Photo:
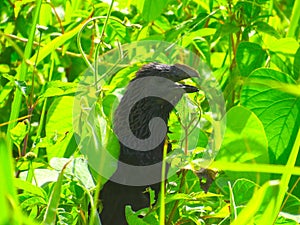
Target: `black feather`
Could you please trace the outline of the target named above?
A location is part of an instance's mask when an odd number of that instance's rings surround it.
[[[151,63],[144,66],[136,73],[136,77],[131,81],[115,113],[114,122],[114,126],[118,137],[119,130],[123,129],[124,123],[128,120],[130,131],[138,139],[145,140],[156,133],[151,133],[150,121],[154,118],[160,117],[166,126],[170,113],[185,92],[195,92],[199,90],[192,86],[174,83],[184,79],[197,76],[197,72],[186,66],[178,64],[172,65],[168,65],[156,63]],[[127,224],[125,216],[125,206],[130,204],[134,211],[151,206],[149,196],[145,191],[148,187],[155,191],[156,199],[160,189],[161,168],[162,154],[167,130],[166,129],[163,138],[155,147],[146,151],[136,150],[135,148],[127,146],[120,140],[120,152],[118,168],[109,181],[103,187],[100,193],[100,198],[103,204],[103,209],[100,214],[101,220],[103,225],[109,225],[116,224],[118,225]],[[147,170],[129,170],[123,165],[144,166],[159,165],[154,168]],[[149,184],[138,184],[132,185],[138,177],[149,180]],[[151,95],[139,99],[140,95],[149,93],[157,93],[157,96]],[[158,127],[152,127],[152,131],[157,131]],[[125,111],[130,107],[129,116]],[[168,145],[168,151],[172,147]],[[131,142],[133,146],[137,143]],[[146,82],[142,80],[147,78]],[[154,180],[158,182],[150,182]]]

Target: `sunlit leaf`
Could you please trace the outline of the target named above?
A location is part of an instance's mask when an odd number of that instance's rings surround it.
[[[64,97],[57,98],[53,101],[48,111],[47,117],[46,128],[46,134],[49,139],[50,136],[54,145],[47,147],[47,157],[50,159],[55,156],[58,157],[63,157],[67,149],[69,143],[72,137],[73,128],[72,113],[74,101],[74,97],[70,96],[62,96]]]
[[[293,75],[293,78],[296,80],[298,80],[300,76],[300,47],[299,47],[294,57]]]
[[[156,19],[156,18],[160,16],[166,6],[168,2],[169,1],[151,0],[140,0],[142,1],[137,1],[137,6],[141,13],[142,13],[142,17],[147,21],[152,21]]]
[[[237,64],[240,71],[241,75],[247,77],[254,70],[264,65],[267,55],[260,45],[254,43],[248,42],[241,42],[238,47],[237,49],[236,58]]]
[[[261,68],[253,72],[250,76],[251,79],[259,79],[266,82],[260,84],[250,83],[244,86],[241,95],[241,104],[254,112],[261,121],[264,127],[268,140],[270,153],[271,153],[270,157],[271,162],[275,162],[286,163],[288,157],[294,142],[299,127],[300,113],[300,102],[299,97],[297,97],[271,87],[268,84],[268,80],[272,80],[294,85],[295,82],[288,75],[274,70]]]
[[[279,182],[277,181],[270,181],[263,185],[253,196],[245,208],[239,213],[237,218],[230,224],[234,225],[238,225],[259,224],[268,224],[269,220],[269,216],[274,210],[275,205],[276,201],[276,198],[279,192]]]

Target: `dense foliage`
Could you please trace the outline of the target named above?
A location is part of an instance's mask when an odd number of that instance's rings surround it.
[[[210,137],[218,123],[213,117],[206,90],[186,98],[194,112],[186,117],[177,114],[184,115],[184,106],[171,114],[169,139],[173,142],[174,150],[167,159],[178,173],[168,179],[165,193],[161,194],[157,204],[135,213],[130,207],[125,209],[129,224],[300,224],[300,166],[298,153],[300,144],[300,72],[299,21],[300,1],[251,0],[247,1],[231,0],[148,0],[108,1],[54,0],[50,1],[34,0],[2,0],[0,4],[0,167],[0,203],[1,209],[0,224],[99,224],[97,210],[101,210],[101,204],[97,199],[101,186],[106,181],[88,166],[86,158],[80,149],[73,122],[73,108],[78,85],[89,71],[97,71],[99,58],[113,50],[123,55],[122,45],[150,40],[163,41],[184,48],[198,56],[207,66],[217,81],[224,98],[226,115],[221,121],[227,125],[217,156],[209,165],[207,170],[203,170],[200,159],[211,141]],[[105,80],[94,104],[100,126],[95,127],[99,136],[96,143],[117,156],[117,141],[110,129],[115,105],[130,80],[142,62],[136,62]],[[200,140],[186,138],[196,130]],[[96,122],[87,117],[86,122]],[[140,219],[139,214],[147,215]]]

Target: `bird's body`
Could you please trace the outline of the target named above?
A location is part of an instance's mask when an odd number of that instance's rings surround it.
[[[183,65],[176,64],[171,66],[163,64],[151,63],[144,66],[137,72],[136,77],[130,83],[115,113],[114,122],[114,130],[118,137],[120,144],[120,154],[118,164],[118,168],[109,181],[105,184],[100,193],[100,198],[103,204],[103,209],[100,214],[101,220],[103,225],[108,225],[115,224],[120,225],[127,224],[125,216],[125,206],[130,204],[134,211],[151,206],[150,205],[149,193],[145,192],[148,187],[155,191],[156,199],[160,189],[161,173],[161,164],[163,157],[163,151],[167,130],[166,128],[170,113],[185,92],[196,92],[198,89],[194,87],[175,83],[176,82],[191,77],[197,76],[196,72],[190,68]],[[172,147],[168,144],[168,151]],[[153,121],[158,118],[161,120]]]

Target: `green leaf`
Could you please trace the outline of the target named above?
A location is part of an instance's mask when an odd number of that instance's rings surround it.
[[[41,187],[46,184],[51,182],[55,182],[56,181],[58,177],[58,173],[57,171],[52,169],[53,170],[47,169],[34,169],[34,176],[38,186]],[[28,172],[29,171],[25,171],[20,173],[20,177],[22,180],[26,180],[26,179]],[[23,186],[23,188],[27,188],[25,190],[30,192],[30,189],[27,189],[30,187],[24,187],[24,185],[20,184],[17,185],[21,185],[21,190]]]
[[[258,187],[258,185],[251,181],[243,178],[244,179],[239,179],[235,181],[232,188],[233,190],[234,198],[236,206],[243,206],[247,204],[250,199],[251,201],[251,199],[255,193],[255,192]]]
[[[15,87],[17,87],[26,98],[27,95],[27,89],[28,91],[27,85],[25,81],[22,81],[16,80],[14,76],[7,74],[2,74],[2,76],[11,81],[11,83],[15,85]]]
[[[35,62],[35,60],[37,64],[41,61],[51,53],[52,53],[54,49],[56,49],[67,42],[68,41],[76,35],[80,30],[84,24],[85,23],[80,23],[80,24],[71,30],[57,37],[50,42],[48,43],[31,57],[30,60],[31,62]],[[37,58],[38,55],[38,60]]]
[[[68,161],[69,163],[65,170],[64,174],[69,176],[72,177],[76,177],[80,182],[80,183],[88,189],[94,188],[95,186],[94,182],[89,170],[87,160],[86,160],[82,158],[76,158],[71,160],[67,158],[57,158],[55,157],[51,159],[50,164],[53,168],[57,170],[61,170]]]
[[[289,196],[286,203],[283,208],[282,211],[283,212],[287,213],[291,215],[298,215],[298,218],[300,219],[299,211],[300,207],[300,202],[299,198],[295,197],[297,196],[291,195],[289,193],[288,197]],[[299,221],[300,223],[300,220],[297,221]]]
[[[62,96],[64,97],[57,98],[53,101],[48,111],[47,117],[46,128],[46,133],[47,137],[52,139],[53,145],[47,148],[47,154],[49,161],[53,156],[59,157],[63,157],[65,153],[69,143],[72,138],[73,128],[73,120],[72,122],[73,115],[72,111],[73,109],[74,97],[70,96]]]
[[[73,213],[65,212],[65,209],[61,209],[61,207],[58,211],[58,216],[57,214],[58,220],[59,222],[56,224],[77,224],[75,223],[74,222],[74,218],[72,214]]]
[[[290,54],[294,55],[299,47],[299,43],[293,38],[283,38],[279,39],[273,38],[272,37],[266,40],[266,44],[269,49],[274,52],[279,52],[285,54]]]
[[[40,188],[26,181],[19,179],[15,178],[17,179],[14,179],[14,184],[18,189],[23,190],[30,193],[43,198],[46,198],[47,195],[42,188]]]
[[[73,83],[64,82],[56,80],[57,81],[51,81],[46,83],[45,86],[45,90],[39,98],[44,98],[48,97],[61,96],[71,94],[76,92],[77,90],[77,84]]]
[[[148,223],[144,221],[143,220],[143,219],[139,217],[140,214],[142,213],[143,216],[144,213],[141,212],[144,212],[146,210],[140,210],[136,212],[133,211],[131,207],[132,206],[126,206],[125,211],[126,219],[129,225],[148,225]],[[159,222],[157,221],[156,221],[157,223]]]
[[[258,31],[263,32],[270,35],[275,37],[276,38],[280,38],[280,36],[278,32],[271,26],[267,23],[262,21],[258,21],[253,24],[253,25],[256,29]]]
[[[40,14],[44,16],[40,16],[39,18],[39,20],[38,24],[41,25],[46,26],[46,27],[51,24],[51,21],[52,17],[51,19],[52,10],[51,6],[47,4],[43,4],[41,5]]]
[[[111,120],[112,120],[112,116],[119,102],[117,97],[114,95],[110,94],[108,95],[107,95],[103,98],[102,103],[103,111],[106,117],[110,119]]]
[[[79,108],[74,108],[73,117],[76,118],[76,123],[74,123],[75,131],[78,135],[79,148],[81,152],[89,159],[89,164],[92,169],[104,178],[109,178],[113,173],[116,169],[117,165],[117,160],[119,153],[120,148],[119,146],[119,142],[114,133],[112,129],[112,122],[105,116],[104,112],[105,108],[102,101],[98,102],[97,101],[96,97],[85,95],[80,98],[81,104],[86,106]],[[101,179],[101,182],[105,182],[107,179]]]
[[[227,124],[222,144],[219,152],[216,158],[216,161],[226,162],[253,163],[269,163],[268,148],[268,144],[265,132],[262,124],[255,114],[245,108],[240,106],[237,106],[232,108],[227,112],[226,116],[226,120]],[[235,172],[230,170],[225,173],[233,180],[243,177],[253,181],[258,182],[258,174],[253,172],[249,173],[245,172]],[[260,182],[265,182],[269,177],[265,175],[261,177]]]
[[[288,61],[285,56],[282,55],[275,52],[269,51],[271,62],[275,64],[281,71],[282,72],[289,74],[291,74],[291,65]]]
[[[226,23],[222,25],[215,34],[215,38],[216,36],[217,38],[229,35],[233,33],[235,33],[239,31],[239,27],[231,23]]]
[[[262,122],[268,139],[270,154],[271,152],[270,159],[272,163],[277,162],[283,163],[285,164],[293,145],[294,140],[295,140],[300,121],[300,102],[298,97],[280,91],[272,86],[272,82],[277,81],[289,84],[295,84],[295,81],[287,75],[281,72],[269,69],[262,68],[257,70],[256,70],[249,76],[250,82],[243,86],[241,93],[241,104],[255,113]]]
[[[245,76],[246,77],[254,70],[264,65],[267,55],[265,51],[263,50],[261,46],[255,43],[247,42],[241,42],[237,48],[236,59],[237,64],[240,71],[241,76]]]
[[[42,199],[39,195],[38,197],[36,196],[30,196],[30,197],[23,201],[22,202],[20,205],[23,210],[26,210],[28,208],[33,208],[37,206],[38,205],[46,205],[47,203],[43,197]]]
[[[226,120],[227,124],[226,129],[220,151],[217,156],[217,161],[242,162],[251,162],[268,163],[268,155],[267,140],[263,125],[262,124],[255,114],[245,108],[240,106],[237,106],[232,108],[227,112],[226,116]]]
[[[139,0],[141,1],[136,1],[137,5],[137,7],[141,13],[142,17],[148,22],[152,21],[159,17],[162,13],[168,3],[168,1],[167,0],[163,1],[159,0]]]
[[[26,135],[29,131],[29,127],[26,121],[22,122],[18,122],[16,126],[11,130],[10,131],[11,137],[14,142],[17,146],[20,146],[21,143],[24,139]]]
[[[210,47],[208,42],[203,38],[196,38],[193,40],[193,44],[196,49],[198,53],[199,55],[200,53],[201,58],[210,65],[211,64],[210,57],[211,59],[210,52]]]
[[[1,87],[0,96],[0,107],[2,104],[6,104],[5,103],[9,97],[10,92],[13,90],[14,86],[13,87],[13,82],[9,81],[11,82],[6,83],[4,87]]]
[[[9,73],[10,72],[10,68],[9,65],[5,64],[0,64],[0,73]]]
[[[122,39],[127,42],[130,42],[130,40],[128,36],[127,37],[126,26],[122,23],[118,22],[114,20],[109,20],[111,21],[107,24],[107,28],[106,30],[107,34],[111,41],[112,40],[119,39],[123,40]],[[110,17],[113,18],[115,17]],[[114,18],[117,19],[119,18]]]
[[[188,33],[182,37],[182,46],[185,47],[189,45],[195,38],[199,39],[201,37],[210,36],[215,34],[216,33],[216,29],[214,28],[204,28]]]
[[[50,196],[49,203],[46,210],[44,217],[43,224],[48,225],[54,225],[56,220],[56,214],[58,207],[60,199],[61,191],[63,183],[63,176],[65,169],[69,162],[67,163],[66,163],[59,175],[56,183],[55,184]]]
[[[269,224],[269,217],[272,213],[274,209],[276,202],[276,198],[279,192],[279,182],[277,181],[270,181],[266,183],[254,194],[252,198],[247,205],[238,215],[237,219],[236,219],[230,224],[235,225],[239,225],[260,224]]]
[[[251,1],[238,1],[234,7],[234,12],[237,14],[241,14],[243,18],[249,21],[250,20],[255,20],[261,11],[261,6],[258,4],[256,4]]]
[[[293,77],[296,81],[297,80],[300,78],[300,46],[295,54],[294,58],[293,73]]]

